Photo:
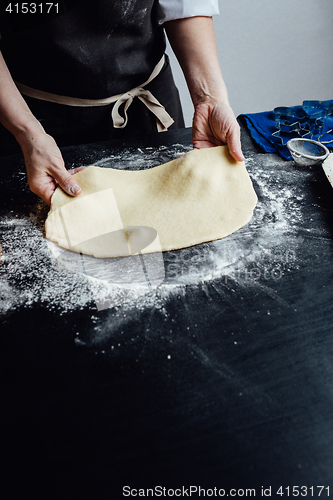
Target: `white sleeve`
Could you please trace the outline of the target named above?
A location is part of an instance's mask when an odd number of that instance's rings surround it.
[[[171,20],[191,17],[200,16],[206,16],[210,17],[216,14],[219,14],[218,0],[157,0],[158,23],[161,24]]]

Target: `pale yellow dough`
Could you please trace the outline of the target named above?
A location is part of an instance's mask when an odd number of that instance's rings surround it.
[[[82,189],[82,193],[76,198],[68,196],[58,187],[52,198],[51,208],[46,221],[46,237],[63,247],[98,257],[111,257],[124,256],[138,252],[147,253],[160,250],[164,251],[182,248],[226,237],[243,226],[251,219],[257,198],[244,163],[233,160],[226,146],[190,151],[178,159],[150,169],[138,171],[125,171],[108,168],[88,167],[75,175]]]

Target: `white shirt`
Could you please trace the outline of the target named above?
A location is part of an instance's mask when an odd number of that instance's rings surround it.
[[[216,14],[219,14],[218,0],[158,0],[158,21],[160,25],[171,20],[191,17],[200,16],[206,16],[210,17]]]

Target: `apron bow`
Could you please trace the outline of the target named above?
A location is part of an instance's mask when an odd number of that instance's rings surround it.
[[[138,97],[155,116],[158,130],[159,132],[168,130],[166,129],[171,126],[174,121],[164,108],[148,89],[147,90],[142,87],[137,87],[121,95],[112,107],[112,117],[114,128],[122,128],[126,127],[128,120],[127,111],[132,103],[134,98]],[[124,117],[120,116],[119,110],[120,106],[124,104]]]

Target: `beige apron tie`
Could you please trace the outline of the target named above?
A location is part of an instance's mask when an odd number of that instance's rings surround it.
[[[167,130],[174,122],[174,121],[157,99],[147,90],[143,88],[157,76],[163,68],[165,60],[164,54],[160,61],[155,67],[148,80],[141,85],[128,91],[128,92],[102,99],[83,99],[57,95],[31,88],[23,84],[15,82],[20,92],[24,95],[41,100],[70,106],[81,107],[88,107],[103,106],[115,103],[111,113],[114,128],[125,128],[128,122],[127,111],[133,101],[134,97],[138,97],[145,105],[156,117],[157,128],[159,132]],[[119,113],[119,108],[124,103],[124,119]]]
[[[166,129],[171,126],[174,121],[159,102],[149,91],[142,88],[135,88],[121,96],[116,102],[112,110],[112,119],[115,128],[125,128],[128,122],[127,111],[133,101],[134,97],[138,97],[156,117],[157,128],[159,132],[168,130]],[[123,103],[124,105],[124,111],[125,119],[120,115],[118,110]]]

